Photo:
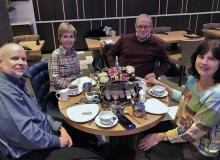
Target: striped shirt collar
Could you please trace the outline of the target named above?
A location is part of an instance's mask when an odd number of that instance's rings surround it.
[[[61,44],[59,47],[60,53],[66,55],[68,53],[67,50],[68,49],[65,49]],[[71,53],[69,54],[75,53],[75,49],[73,48],[71,48],[69,53]]]

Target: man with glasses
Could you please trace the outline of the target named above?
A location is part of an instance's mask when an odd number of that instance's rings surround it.
[[[165,74],[169,67],[170,63],[167,55],[164,51],[162,45],[155,39],[151,36],[152,22],[152,21],[151,17],[145,14],[140,14],[136,19],[135,27],[136,33],[125,35],[120,38],[116,43],[107,53],[107,60],[110,67],[111,67],[115,66],[115,57],[118,56],[119,58],[119,62],[121,66],[125,66],[130,65],[135,67],[135,72],[136,76],[137,76],[147,79],[154,77],[155,78],[161,75]]]

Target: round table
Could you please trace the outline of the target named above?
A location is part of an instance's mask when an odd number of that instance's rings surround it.
[[[129,135],[141,132],[147,130],[152,127],[156,125],[163,119],[164,115],[165,114],[157,115],[146,113],[146,118],[137,118],[133,116],[132,109],[130,106],[125,108],[130,115],[126,115],[128,119],[129,119],[136,125],[136,129],[127,130],[124,128],[118,123],[114,126],[110,128],[102,128],[96,125],[95,120],[95,118],[88,122],[83,123],[75,122],[71,120],[67,117],[66,110],[68,107],[72,106],[78,102],[79,102],[83,95],[84,94],[81,94],[77,96],[70,96],[70,97],[67,101],[63,102],[64,101],[59,101],[59,108],[65,121],[72,126],[82,131],[89,133],[107,136],[118,136]],[[169,97],[166,97],[161,99],[161,101],[168,103],[169,103]],[[99,104],[100,110],[102,110],[101,104]],[[149,98],[149,94],[148,97],[146,98]],[[131,117],[132,115],[133,119]],[[139,123],[136,122],[138,121]]]

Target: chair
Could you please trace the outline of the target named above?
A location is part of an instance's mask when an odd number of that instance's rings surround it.
[[[108,67],[109,67],[108,63],[107,62],[106,53],[113,45],[114,47],[114,43],[107,43],[104,41],[103,40],[100,44],[100,54],[95,56],[93,61],[92,64],[95,71],[102,71],[103,68]]]
[[[220,28],[220,23],[206,23],[204,24],[203,25],[203,29],[206,30],[211,29]],[[203,36],[208,39],[214,39],[218,38],[218,37],[211,35],[207,33],[203,32]]]
[[[161,33],[168,32],[172,30],[172,27],[164,26],[158,26],[160,27],[156,27],[152,28],[151,32],[154,33]]]
[[[27,51],[27,58],[29,66],[33,65],[35,63],[41,60],[42,56],[41,51],[37,52],[29,51]],[[13,36],[13,40],[15,43],[19,43],[23,41],[38,41],[40,40],[40,36],[38,35],[22,35],[14,37]]]
[[[59,107],[54,106],[52,102],[50,101],[49,97],[50,91],[49,93],[50,86],[50,82],[48,68],[48,61],[40,61],[30,67],[26,73],[26,75],[30,80],[31,84],[33,88],[34,93],[38,102],[42,108],[42,110],[48,114],[52,117],[57,120],[62,120],[62,117],[58,108]]]
[[[189,67],[190,65],[191,60],[190,60],[193,53],[199,45],[203,43],[205,40],[205,38],[203,36],[202,38],[198,38],[185,40],[180,41],[179,44],[181,51],[181,53],[180,53],[169,55],[169,58],[171,62],[172,63],[181,65],[180,66],[179,84],[179,86],[181,86],[182,80],[186,67]]]

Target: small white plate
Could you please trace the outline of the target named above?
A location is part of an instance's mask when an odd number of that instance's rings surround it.
[[[168,95],[168,91],[166,89],[163,93],[163,94],[160,95],[154,94],[152,89],[150,89],[149,92],[150,95],[157,98],[162,98],[167,96]]]
[[[109,125],[105,125],[100,122],[100,120],[99,115],[95,118],[95,122],[99,127],[108,128],[112,127],[118,123],[118,118],[119,117],[115,116],[114,115],[115,119],[113,123]]]
[[[148,99],[145,103],[145,111],[149,113],[156,114],[163,114],[168,112],[168,108],[167,105],[166,105],[157,99],[153,98],[152,99]]]
[[[86,122],[91,120],[98,114],[99,110],[99,106],[96,104],[81,104],[83,105],[78,105],[72,106],[67,108],[66,113],[69,119],[70,119],[75,122]],[[86,113],[91,113],[89,114]]]
[[[93,86],[94,85],[96,84],[96,81],[86,76],[78,78],[70,83],[73,85],[77,85],[75,84],[79,85],[79,88],[83,88],[83,84],[87,82],[91,82]]]
[[[79,89],[77,93],[70,93],[67,95],[71,96],[75,96],[81,94],[83,90],[80,86]]]

